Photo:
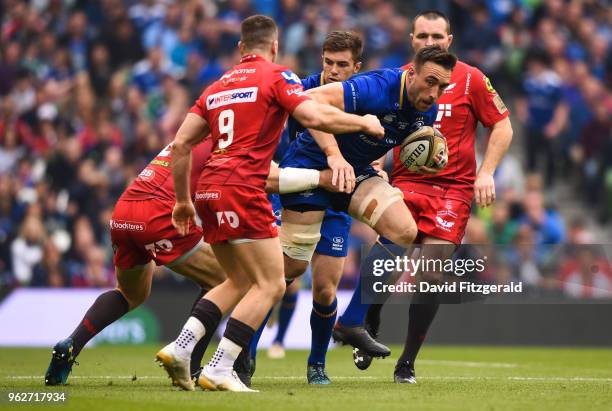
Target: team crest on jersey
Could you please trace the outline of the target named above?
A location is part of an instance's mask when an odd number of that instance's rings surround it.
[[[435,220],[436,222],[436,226],[441,229],[445,231],[450,232],[452,228],[455,224],[455,221],[449,221],[450,219],[454,220],[458,217],[457,213],[453,212],[447,205],[447,208],[443,210],[439,210],[436,214]]]
[[[497,94],[496,90],[493,87],[489,78],[485,75],[484,77],[483,75],[483,80],[484,80],[487,91],[488,91],[493,94]]]
[[[224,91],[217,93],[208,96],[206,100],[207,109],[213,109],[232,104],[255,102],[257,98],[258,87],[251,87],[247,88],[243,88]]]
[[[439,104],[438,106],[438,110],[436,119],[436,123],[441,121],[443,117],[451,117],[452,110],[452,104]]]
[[[296,74],[289,70],[288,70],[281,72],[282,77],[284,78],[287,83],[292,84],[302,84],[300,79]]]

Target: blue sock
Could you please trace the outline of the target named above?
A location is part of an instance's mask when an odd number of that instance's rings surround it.
[[[389,251],[390,249],[388,245],[384,246],[377,241],[372,247],[368,255],[361,265],[360,273],[360,277],[351,299],[343,314],[339,317],[338,322],[344,326],[351,327],[363,325],[368,309],[375,297],[373,293],[362,295],[362,283],[364,278],[366,278],[366,284],[371,284],[373,261],[377,259],[386,259],[391,258]],[[382,276],[378,277],[377,281],[385,282],[393,272],[385,272]],[[389,244],[388,240],[381,237],[381,241],[385,244]],[[397,245],[391,251],[397,253]],[[379,298],[382,296],[375,296]]]
[[[278,330],[274,342],[283,345],[284,338],[290,322],[292,317],[295,310],[298,297],[298,294],[288,294],[286,293],[283,298],[281,304],[279,311],[278,326]]]
[[[250,355],[252,359],[256,359],[257,347],[260,339],[264,329],[272,313],[273,309],[272,307],[268,313],[264,320],[260,326],[256,331],[251,340],[250,349]]]
[[[370,304],[363,304],[361,301],[361,278],[359,280],[350,301],[343,314],[339,317],[338,321],[341,325],[349,327],[359,326],[363,324]]]
[[[313,308],[311,313],[310,322],[312,332],[311,349],[307,364],[311,365],[319,363],[324,365],[326,355],[336,318],[337,310],[337,301],[335,298],[330,306],[324,306],[313,301]]]

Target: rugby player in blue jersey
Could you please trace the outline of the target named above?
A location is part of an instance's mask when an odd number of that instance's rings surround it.
[[[333,105],[350,113],[378,115],[386,132],[383,140],[366,135],[350,134],[333,136],[308,130],[298,133],[296,138],[290,145],[281,163],[281,167],[323,169],[329,166],[334,171],[338,171],[339,185],[344,187],[344,193],[331,193],[316,189],[280,197],[283,207],[280,237],[285,259],[285,275],[289,279],[302,275],[314,253],[321,238],[321,229],[327,210],[345,212],[367,224],[379,234],[398,245],[407,246],[413,242],[417,233],[416,224],[404,202],[400,191],[381,178],[371,164],[423,126],[432,126],[436,117],[435,102],[449,84],[451,72],[456,62],[456,56],[436,46],[423,48],[415,57],[415,70],[386,69],[355,76],[343,82],[332,82],[307,91],[313,99]],[[311,321],[313,328],[313,350],[315,338],[319,338],[318,347],[325,346],[318,356],[311,353],[308,363],[308,382],[320,384],[330,383],[325,373],[325,351],[330,339],[336,313],[336,289],[339,278],[331,276],[328,267],[321,266],[326,275],[319,276],[324,286],[316,290]],[[379,344],[371,347],[370,356],[384,356],[389,354],[388,349]],[[315,328],[319,334],[315,337]]]
[[[285,274],[287,278],[288,290],[282,300],[279,316],[279,330],[271,351],[276,356],[282,356],[282,340],[297,300],[297,290],[290,287],[291,282],[305,272],[310,262],[312,262],[313,307],[310,320],[312,334],[310,354],[308,358],[307,379],[310,384],[323,385],[331,383],[325,372],[325,358],[336,316],[336,290],[343,271],[345,259],[348,251],[348,241],[352,218],[345,212],[326,209],[318,232],[309,234],[308,242],[314,246],[312,250],[285,259]],[[326,37],[322,47],[323,71],[301,80],[305,90],[346,80],[358,72],[361,66],[362,42],[357,34],[347,31],[332,31]],[[306,129],[296,121],[290,118],[288,126],[290,140],[296,140]],[[253,337],[251,351],[252,361],[254,361],[258,339]],[[375,352],[388,353],[388,349],[381,344],[374,343]],[[258,337],[263,329],[265,322],[258,331]],[[293,169],[302,167],[289,167]]]

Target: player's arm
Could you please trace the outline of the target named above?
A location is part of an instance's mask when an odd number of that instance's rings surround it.
[[[205,119],[193,113],[188,113],[185,119],[181,125],[174,139],[172,151],[172,169],[175,191],[176,203],[173,211],[172,220],[174,226],[181,235],[186,235],[189,231],[189,226],[195,216],[195,210],[191,200],[191,194],[189,190],[189,178],[191,171],[191,152],[194,146],[203,140],[210,132],[209,126]]]
[[[303,102],[293,110],[292,116],[304,126],[304,127],[334,134],[361,133],[367,134],[379,138],[384,138],[384,129],[377,117],[370,115],[361,116],[353,114],[349,114],[334,106],[327,104],[317,102],[313,100],[308,100]]]
[[[496,198],[495,189],[495,183],[493,175],[501,160],[509,147],[512,140],[513,132],[512,126],[509,117],[505,117],[492,126],[489,140],[482,164],[476,178],[474,190],[475,190],[475,199],[478,206],[486,207],[494,203]]]
[[[307,90],[306,93],[309,97],[317,102],[333,106],[345,112],[344,103],[344,92],[343,88],[342,83],[336,82]]]
[[[313,138],[326,156],[328,165],[332,173],[331,183],[335,191],[350,193],[355,189],[355,176],[353,167],[349,164],[343,156],[338,146],[336,138],[331,134],[311,129],[309,131]]]
[[[269,193],[278,193],[282,194],[306,191],[319,187],[328,191],[337,192],[337,187],[332,184],[332,170],[326,169],[321,171],[313,169],[292,168],[292,167],[281,168],[274,162],[272,162],[269,175],[266,181],[265,191]]]

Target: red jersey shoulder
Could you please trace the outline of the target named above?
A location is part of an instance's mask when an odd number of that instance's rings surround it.
[[[275,64],[273,69],[269,78],[272,83],[272,88],[274,91],[276,99],[281,106],[290,113],[300,104],[305,101],[310,99],[305,93],[302,83],[300,78],[288,68],[280,65]]]
[[[509,115],[509,111],[501,97],[493,86],[489,78],[481,71],[477,68],[466,64],[462,62],[458,62],[459,70],[458,74],[465,73],[465,77],[464,94],[468,96],[475,113],[479,121],[487,127],[491,126]]]

